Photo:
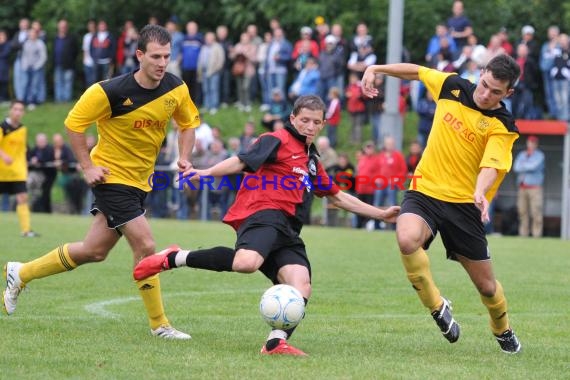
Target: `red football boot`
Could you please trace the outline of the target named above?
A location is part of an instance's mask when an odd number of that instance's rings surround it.
[[[180,251],[180,247],[177,245],[172,245],[167,248],[153,255],[148,256],[142,259],[135,267],[133,271],[133,276],[135,280],[139,281],[161,272],[167,270],[171,269],[168,263],[168,254],[175,252]]]
[[[267,350],[265,343],[261,350],[261,355],[280,355],[303,356],[309,356],[306,353],[288,344],[285,339],[280,339],[279,344],[275,348],[271,350]]]

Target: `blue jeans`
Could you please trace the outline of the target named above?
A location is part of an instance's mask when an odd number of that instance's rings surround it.
[[[96,75],[94,66],[88,66],[84,65],[83,67],[85,83],[85,88],[87,88],[96,82]]]
[[[553,80],[552,85],[553,93],[556,104],[556,108],[557,112],[554,116],[559,120],[567,121],[569,118],[569,105],[570,98],[569,94],[570,90],[570,84],[568,80],[564,79],[565,80]]]
[[[203,106],[208,109],[215,109],[219,108],[220,100],[220,83],[221,75],[219,71],[208,77],[203,77],[202,82]]]
[[[27,104],[37,104],[41,103],[41,85],[40,83],[42,78],[41,73],[42,69],[38,70],[29,69],[29,70],[24,71],[24,82],[25,86],[24,97],[24,102]]]
[[[279,88],[286,97],[287,92],[286,85],[287,74],[277,74],[273,73],[268,75],[269,93],[274,88]]]
[[[261,92],[261,101],[263,105],[269,105],[271,102],[271,92],[270,90],[268,76],[265,74],[258,74],[258,76]]]
[[[25,79],[25,72],[21,65],[21,59],[17,58],[14,63],[13,70],[13,83],[15,95],[16,99],[19,100],[24,101],[25,99],[26,84]]]
[[[74,76],[74,71],[71,69],[64,69],[61,67],[55,67],[54,72],[54,98],[55,102],[67,102],[71,101],[72,97],[73,86]]]
[[[397,187],[393,186],[389,183],[385,183],[378,186],[383,188],[375,190],[374,197],[373,205],[377,207],[390,206],[397,205],[397,201],[398,189]],[[391,224],[389,229],[395,229],[395,224]],[[376,225],[379,226],[378,221]]]
[[[548,110],[550,116],[555,117],[559,112],[558,105],[555,98],[553,85],[555,81],[550,75],[549,71],[543,71],[542,74],[544,91],[545,95],[545,99]]]

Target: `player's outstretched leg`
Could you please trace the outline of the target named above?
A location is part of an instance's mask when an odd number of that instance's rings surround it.
[[[460,333],[460,328],[458,323],[454,319],[451,313],[452,308],[451,306],[451,302],[442,296],[443,303],[440,310],[437,310],[431,313],[433,318],[440,329],[443,335],[450,343],[454,343],[459,339]]]

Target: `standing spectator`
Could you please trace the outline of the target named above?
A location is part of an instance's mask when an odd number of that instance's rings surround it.
[[[227,201],[230,189],[226,182],[222,183],[224,179],[221,177],[214,177],[212,182],[208,179],[208,186],[212,186],[208,190],[207,216],[208,220],[212,220],[215,213],[219,221],[225,216],[228,206]],[[201,162],[204,167],[211,167],[221,162],[229,157],[227,152],[224,148],[223,143],[220,139],[214,139]]]
[[[345,97],[344,96],[344,92],[346,77],[346,65],[344,65],[348,58],[349,48],[347,40],[344,38],[342,26],[339,24],[333,24],[331,28],[331,35],[336,38],[336,49],[338,53],[342,58],[343,64],[337,76],[335,85],[339,90],[341,94],[341,98]]]
[[[54,98],[55,102],[68,102],[72,100],[73,96],[73,92],[76,60],[78,52],[77,40],[74,35],[69,33],[67,20],[61,18],[57,25],[57,34],[54,40],[53,50],[54,68]]]
[[[532,135],[527,138],[526,145],[526,150],[518,153],[515,160],[513,167],[514,172],[517,173],[517,182],[519,187],[518,191],[517,206],[519,217],[519,235],[525,237],[529,237],[529,232],[536,238],[541,237],[543,232],[543,188],[545,165],[545,155],[538,147],[539,142],[536,136]]]
[[[529,54],[529,50],[528,45],[522,43],[517,46],[517,56],[516,61],[520,68],[521,72],[520,78],[515,87],[514,93],[512,97],[512,107],[515,118],[524,119],[540,119],[540,113],[535,99],[540,86],[540,72],[538,63],[533,56]]]
[[[509,40],[508,31],[505,27],[501,27],[496,35],[498,37],[499,45],[503,49],[505,53],[511,56],[515,55],[514,54],[514,49],[510,41]]]
[[[408,175],[413,175],[418,164],[421,159],[423,149],[420,143],[416,139],[410,143],[409,149],[409,153],[406,157],[406,162],[408,171]]]
[[[239,138],[240,140],[241,146],[244,151],[248,149],[249,148],[251,144],[253,144],[258,137],[255,133],[255,125],[252,121],[247,121],[244,126],[244,128],[242,133]]]
[[[272,94],[270,106],[269,110],[262,116],[261,122],[264,127],[270,131],[274,131],[274,125],[277,121],[281,121],[285,122],[288,118],[290,114],[290,108],[286,98],[280,89],[276,88],[272,90]]]
[[[340,90],[336,87],[332,87],[329,91],[327,96],[328,102],[327,110],[325,115],[326,123],[326,133],[332,147],[335,148],[337,147],[338,139],[338,130],[340,123],[342,115],[342,108],[341,95]]]
[[[52,144],[54,152],[54,166],[58,172],[57,177],[57,183],[62,189],[65,195],[66,204],[68,211],[72,214],[79,214],[82,209],[83,193],[85,188],[83,179],[78,174],[76,166],[77,162],[71,149],[65,142],[63,136],[59,133],[55,133],[52,138]]]
[[[569,36],[566,34],[560,34],[558,38],[559,45],[556,51],[554,61],[550,73],[552,84],[552,88],[555,101],[556,117],[559,120],[568,121],[570,117],[570,49],[570,45]]]
[[[467,43],[467,38],[473,34],[473,30],[470,19],[464,14],[464,5],[462,1],[457,0],[453,2],[452,9],[452,17],[448,18],[447,22],[447,26],[449,30],[451,36],[454,40],[458,51],[460,51]]]
[[[13,85],[15,98],[23,101],[25,98],[26,85],[24,68],[22,68],[21,61],[22,49],[23,43],[27,40],[30,27],[30,20],[27,18],[23,18],[19,20],[19,29],[14,35],[11,41],[11,46],[12,50],[15,54],[15,58],[13,66]]]
[[[186,25],[186,34],[183,41],[181,51],[181,62],[182,78],[189,88],[191,97],[197,106],[202,105],[202,96],[197,74],[198,66],[198,58],[203,42],[203,37],[201,32],[200,34],[198,24],[194,21],[189,21]]]
[[[365,203],[373,205],[374,201],[375,185],[373,179],[380,173],[380,167],[375,145],[373,141],[367,141],[363,146],[362,154],[358,157],[356,177],[360,179],[355,182],[355,191],[358,198]],[[356,220],[355,227],[360,228],[367,227],[367,229],[374,229],[374,221],[362,216],[357,215]]]
[[[532,56],[538,64],[540,57],[540,51],[541,47],[535,37],[535,29],[530,25],[526,25],[521,28],[521,38],[517,45],[524,44],[528,47],[528,55]],[[517,54],[518,57],[518,51]]]
[[[230,57],[233,61],[232,72],[236,81],[236,89],[238,101],[236,106],[242,111],[251,112],[251,98],[250,100],[252,79],[256,74],[255,67],[257,56],[257,46],[252,42],[249,33],[243,32],[240,36],[240,41],[234,47],[230,54]]]
[[[215,32],[206,32],[204,40],[204,45],[202,45],[198,58],[198,77],[201,82],[203,101],[203,106],[212,115],[217,113],[220,103],[220,84],[221,74],[224,66],[225,54],[221,45],[216,40]]]
[[[258,52],[258,57],[255,62],[255,69],[256,75],[253,76],[251,81],[250,90],[251,94],[250,98],[253,100],[257,99],[261,95],[260,90],[260,85],[258,76],[257,74],[260,63],[259,54]],[[254,24],[249,24],[246,28],[246,32],[250,37],[251,42],[256,46],[258,51],[259,51],[260,46],[263,42],[262,38],[259,36],[257,26]],[[265,58],[262,59],[264,62]]]
[[[30,213],[26,183],[28,172],[26,154],[27,148],[26,144],[27,136],[27,129],[21,122],[25,112],[25,105],[19,101],[13,101],[10,107],[8,115],[0,125],[0,194],[15,194],[17,203],[16,210],[19,221],[21,233],[23,237],[33,237],[38,236],[31,230]]]
[[[314,36],[319,48],[319,52],[325,49],[325,39],[328,34],[329,36],[330,30],[329,26],[325,21],[324,17],[320,16],[318,16],[314,19],[315,23],[316,35]]]
[[[261,102],[260,111],[264,112],[269,110],[269,104],[271,100],[271,96],[270,92],[271,90],[268,75],[267,68],[268,64],[267,60],[268,56],[268,49],[271,43],[272,39],[272,34],[269,32],[265,32],[263,42],[258,46],[257,55],[257,76],[261,93]]]
[[[345,92],[346,104],[346,108],[350,115],[351,121],[351,142],[354,144],[360,144],[362,137],[362,128],[364,124],[366,116],[366,105],[358,75],[352,72],[349,76],[349,83]]]
[[[417,139],[422,148],[425,148],[432,126],[434,118],[436,107],[436,103],[433,98],[433,95],[429,91],[425,91],[425,96],[421,98],[418,102],[417,108],[417,112],[419,117],[418,126],[418,134]]]
[[[461,74],[460,76],[465,79],[469,80],[472,84],[477,84],[480,78],[481,71],[476,61],[469,59],[466,62],[465,69]]]
[[[364,23],[360,23],[356,26],[355,33],[350,42],[349,50],[351,54],[357,52],[362,45],[368,45],[372,46],[373,41],[372,37],[368,32],[368,26]]]
[[[83,35],[82,44],[82,58],[84,78],[84,83],[85,89],[96,82],[95,64],[91,54],[91,43],[94,36],[96,32],[96,24],[95,20],[89,20],[87,23],[87,32]]]
[[[313,95],[319,95],[319,89],[320,75],[317,58],[311,56],[307,60],[306,64],[290,87],[288,94],[293,103],[299,96]]]
[[[302,52],[304,52],[309,56],[318,57],[320,51],[318,43],[312,38],[313,30],[308,26],[303,26],[300,30],[300,39],[296,41],[293,47],[292,56],[292,60],[297,60]]]
[[[120,67],[119,74],[125,74],[130,73],[138,69],[139,65],[138,59],[136,57],[136,51],[138,47],[138,30],[133,26],[131,26],[126,29],[123,42],[122,51],[123,61]]]
[[[358,79],[362,78],[362,76],[367,67],[376,63],[377,57],[373,51],[372,45],[368,43],[363,43],[359,45],[359,46],[357,51],[351,53],[347,63],[347,67],[350,73],[355,73]]]
[[[24,43],[22,47],[21,66],[24,71],[24,82],[25,84],[24,101],[27,105],[29,110],[33,110],[37,104],[42,103],[41,83],[44,79],[42,76],[47,59],[47,49],[44,41],[38,38],[38,33],[36,29],[31,28],[28,33],[28,38]]]
[[[221,107],[224,108],[230,103],[231,87],[231,65],[230,52],[233,48],[232,42],[230,41],[228,27],[225,25],[219,25],[216,29],[216,37],[218,42],[222,47],[224,51],[224,65],[221,73],[220,86],[220,95]]]
[[[339,87],[338,80],[339,76],[343,74],[345,65],[344,51],[337,46],[337,38],[332,35],[327,35],[324,40],[325,45],[318,57],[319,59],[320,83],[320,95],[322,99],[327,99],[330,89],[335,87],[340,91],[341,87]]]
[[[53,146],[49,142],[47,135],[43,133],[38,133],[35,138],[35,145],[29,153],[29,164],[31,171],[31,176],[38,178],[40,190],[39,195],[32,203],[32,211],[37,212],[48,213],[52,213],[52,200],[51,196],[52,188],[57,176],[57,171],[54,164],[55,158]]]
[[[385,136],[383,143],[383,148],[377,155],[379,171],[376,175],[380,178],[375,184],[374,200],[373,203],[376,206],[394,206],[398,204],[398,196],[399,190],[404,188],[408,170],[405,157],[396,147],[396,140],[391,136]],[[384,227],[379,221],[378,226]]]
[[[316,141],[316,146],[319,153],[319,160],[323,166],[327,174],[331,168],[338,164],[338,155],[334,148],[331,146],[330,141],[327,136],[319,136]]]
[[[130,29],[134,28],[133,20],[127,19],[124,23],[121,33],[118,37],[116,45],[115,62],[115,69],[116,73],[124,73],[123,68],[124,63],[126,58],[126,52],[128,51],[128,47],[125,45],[128,45],[127,39],[133,39],[128,37],[129,31]]]
[[[0,104],[7,102],[9,99],[9,92],[8,92],[10,72],[10,62],[9,60],[11,52],[11,44],[8,40],[7,32],[0,28]]]
[[[545,95],[545,101],[550,117],[557,117],[558,115],[557,103],[554,95],[553,82],[554,79],[550,72],[554,66],[554,61],[560,50],[559,38],[560,32],[558,26],[549,26],[547,33],[548,40],[543,43],[541,50],[539,64],[542,76],[544,93]]]
[[[39,85],[37,91],[37,104],[43,104],[46,100],[47,96],[47,92],[46,73],[47,61],[42,68],[38,72],[39,81]],[[45,30],[44,30],[40,21],[36,19],[32,21],[30,28],[36,31],[38,38],[43,41],[46,46],[46,53],[47,51],[47,34]],[[31,107],[32,109],[35,107]]]
[[[448,50],[452,58],[454,57],[458,50],[454,40],[449,33],[447,26],[443,24],[438,24],[435,28],[435,34],[430,38],[426,52],[425,59],[430,67],[435,68],[437,64],[437,55],[441,52],[442,48],[442,41],[444,47]]]
[[[112,77],[113,65],[115,58],[116,46],[115,48],[116,43],[113,37],[108,30],[107,24],[105,20],[99,20],[97,27],[97,31],[93,36],[91,40],[90,50],[90,54],[94,61],[95,79],[96,82],[108,79]]]
[[[268,78],[269,89],[278,88],[285,94],[287,90],[286,86],[288,73],[289,72],[288,67],[291,60],[292,47],[290,42],[286,38],[283,30],[279,27],[273,30],[273,38],[268,48],[268,52],[266,70],[266,74]]]
[[[182,79],[182,74],[180,66],[181,60],[181,53],[184,37],[183,33],[179,31],[177,17],[173,16],[166,22],[165,27],[169,32],[172,40],[171,45],[171,55],[170,60],[167,66],[167,71]]]
[[[372,99],[364,99],[369,113],[372,131],[372,139],[377,147],[384,141],[384,137],[391,134],[390,126],[383,126],[381,122],[382,116],[384,109],[385,96],[384,87],[384,76],[380,74],[375,77],[375,87],[378,91],[378,96]]]

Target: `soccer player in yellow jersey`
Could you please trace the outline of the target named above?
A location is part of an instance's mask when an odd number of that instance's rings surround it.
[[[510,326],[507,311],[507,302],[501,285],[494,277],[483,224],[489,219],[489,204],[507,171],[511,169],[513,144],[519,135],[512,116],[500,101],[513,93],[513,87],[521,72],[517,64],[509,55],[498,55],[492,59],[482,71],[479,82],[475,85],[453,73],[445,73],[417,65],[404,63],[370,66],[366,70],[362,80],[364,94],[372,98],[378,94],[374,86],[374,77],[380,73],[408,80],[421,80],[437,103],[433,125],[426,148],[414,174],[418,178],[415,189],[406,192],[397,222],[397,238],[404,267],[408,278],[424,306],[429,309],[436,323],[447,340],[452,343],[459,339],[460,327],[452,317],[450,302],[442,297],[432,278],[428,256],[425,252],[439,231],[449,259],[458,261],[468,273],[490,315],[490,327],[502,350],[507,353],[518,353],[522,346]]]
[[[123,234],[132,250],[135,264],[143,258],[155,253],[155,243],[142,205],[150,188],[149,182],[159,150],[164,139],[169,119],[174,117],[179,127],[179,169],[183,171],[191,169],[190,157],[195,138],[195,129],[200,123],[199,113],[190,97],[188,88],[183,81],[166,71],[171,51],[171,36],[165,28],[155,25],[147,25],[141,30],[136,55],[140,63],[139,71],[94,84],[88,88],[70,112],[65,122],[71,145],[84,174],[85,180],[92,189],[95,199],[92,210],[94,220],[83,241],[61,245],[45,255],[27,263],[7,262],[4,271],[7,283],[3,296],[3,304],[6,314],[12,314],[15,310],[18,295],[25,285],[33,280],[71,270],[80,265],[104,260]],[[158,275],[136,282],[148,315],[152,335],[170,339],[190,339],[189,335],[173,328],[164,314]],[[89,155],[86,141],[85,131],[96,122],[99,140]]]
[[[23,237],[35,237],[38,235],[31,230],[30,215],[26,183],[28,173],[26,152],[27,154],[27,129],[21,122],[25,112],[25,104],[20,101],[13,101],[10,106],[8,116],[0,125],[0,194],[15,194],[17,203],[16,210],[19,220],[21,233]]]

